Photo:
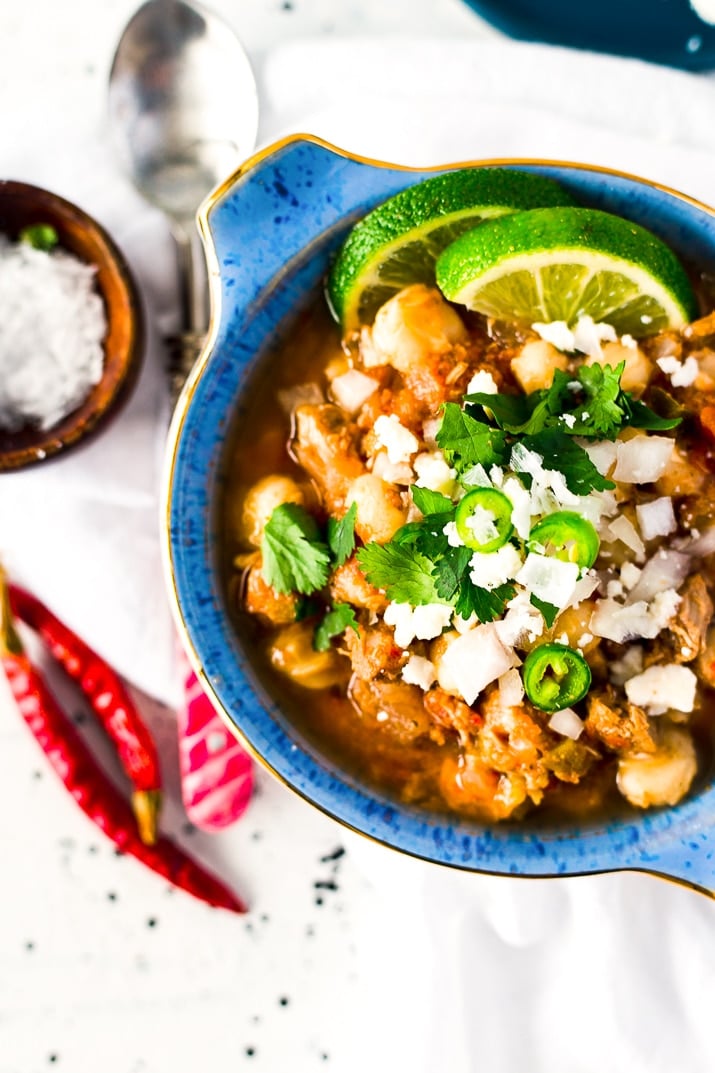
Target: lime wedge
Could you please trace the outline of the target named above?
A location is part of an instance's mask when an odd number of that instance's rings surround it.
[[[473,168],[449,172],[421,182],[390,198],[355,225],[339,252],[328,280],[327,293],[333,313],[346,333],[372,321],[378,308],[396,292],[413,283],[435,283],[434,267],[437,256],[455,239],[484,220],[538,206],[573,205],[573,198],[555,182],[533,173],[504,168]]]
[[[666,328],[679,328],[694,318],[698,307],[686,271],[670,248],[648,230],[620,217],[587,208],[557,207],[531,210],[487,222],[463,235],[443,251],[436,264],[437,284],[448,299],[491,317],[528,322],[566,321],[570,326],[582,315],[590,315],[595,321],[610,323],[618,333],[642,338]]]

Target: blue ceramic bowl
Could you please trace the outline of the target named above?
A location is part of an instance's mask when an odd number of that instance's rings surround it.
[[[299,794],[350,828],[412,855],[467,870],[524,876],[551,876],[633,869],[663,874],[709,891],[715,888],[715,787],[707,786],[675,808],[568,829],[508,826],[481,827],[471,822],[434,817],[391,800],[357,782],[304,741],[259,682],[230,620],[218,564],[217,505],[221,490],[224,445],[230,426],[251,403],[245,389],[247,374],[265,354],[272,337],[320,287],[332,254],[353,222],[382,200],[442,169],[419,171],[359,159],[307,136],[282,141],[250,160],[213,195],[199,215],[212,279],[214,316],[208,344],[184,391],[173,422],[166,493],[167,517],[166,568],[178,622],[200,678],[218,709],[259,759]],[[585,166],[527,161],[489,161],[541,173],[559,181],[584,203],[624,215],[654,230],[686,259],[715,268],[715,212],[684,196],[628,175]]]

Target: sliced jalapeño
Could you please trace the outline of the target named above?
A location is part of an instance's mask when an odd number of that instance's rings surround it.
[[[531,529],[528,541],[529,551],[538,551],[543,549],[544,554],[553,556],[561,560],[575,563],[580,567],[591,567],[597,558],[600,544],[599,537],[592,523],[575,512],[567,511],[558,511],[545,517]]]
[[[580,701],[587,693],[591,684],[591,671],[583,655],[578,651],[560,643],[547,643],[534,648],[526,657],[522,670],[524,689],[530,701],[538,708],[549,713],[562,710]]]
[[[455,523],[460,538],[468,548],[484,554],[492,552],[503,546],[509,539],[513,531],[511,519],[513,505],[507,496],[497,489],[481,487],[468,492],[459,503],[456,510]]]

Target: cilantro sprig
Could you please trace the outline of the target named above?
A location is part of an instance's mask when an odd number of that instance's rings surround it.
[[[333,605],[331,610],[327,612],[314,632],[313,647],[318,651],[327,651],[333,638],[340,636],[349,628],[359,635],[359,630],[353,609],[349,604],[340,603]]]
[[[330,558],[329,549],[321,539],[317,523],[303,507],[294,503],[284,503],[275,508],[265,526],[261,544],[263,577],[267,583],[280,593],[296,592],[308,596],[326,585],[329,576]]]
[[[663,417],[622,389],[620,382],[626,364],[622,362],[615,366],[581,365],[573,375],[556,369],[550,388],[522,395],[476,393],[465,396],[466,414],[478,424],[484,423],[490,414],[498,429],[513,436],[536,435],[546,429],[560,428],[566,436],[613,440],[625,426],[662,431],[674,428],[680,423],[680,417]]]

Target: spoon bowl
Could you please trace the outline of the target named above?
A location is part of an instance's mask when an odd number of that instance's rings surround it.
[[[201,6],[181,0],[148,0],[132,15],[119,40],[111,67],[108,91],[109,124],[116,147],[127,174],[143,196],[167,215],[178,250],[182,313],[181,329],[187,345],[179,363],[192,365],[208,326],[208,292],[204,260],[195,225],[196,210],[207,194],[248,156],[254,147],[258,122],[258,103],[256,85],[247,55],[235,34],[219,17]]]

